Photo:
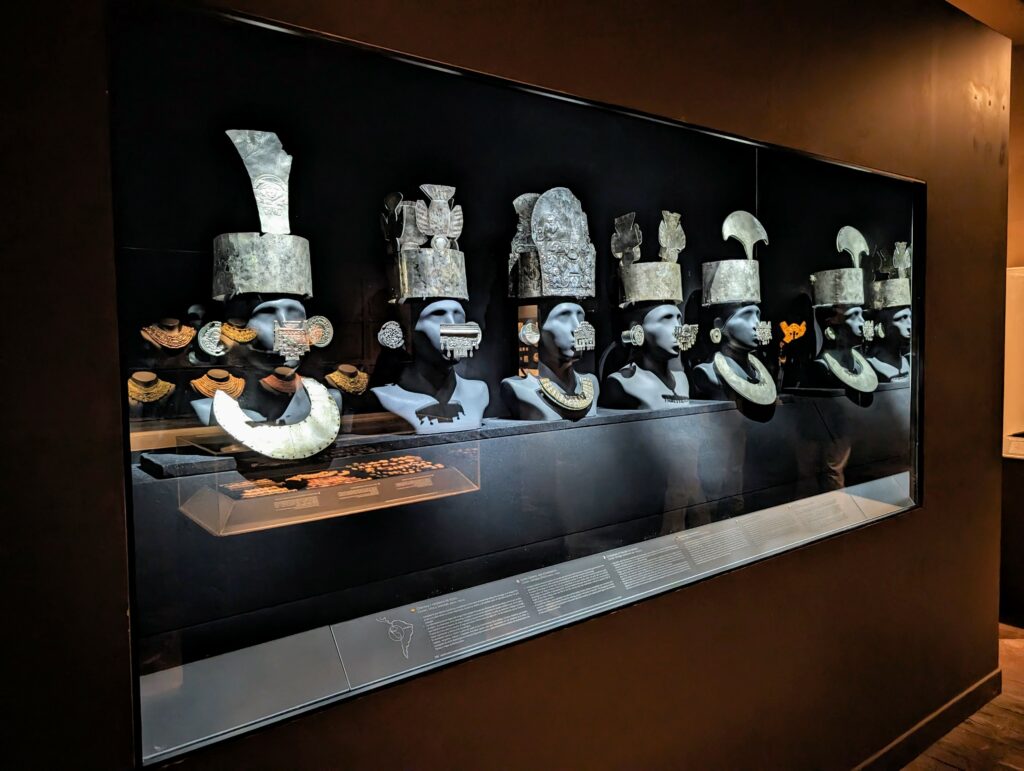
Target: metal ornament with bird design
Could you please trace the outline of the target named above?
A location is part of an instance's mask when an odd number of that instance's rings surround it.
[[[872,320],[865,320],[863,323],[862,336],[864,340],[869,342],[873,340],[875,336],[875,322]]]
[[[460,324],[440,324],[441,351],[443,356],[450,361],[457,361],[468,356],[472,357],[473,353],[479,346],[482,339],[482,330],[477,322],[469,322]]]
[[[757,376],[757,380],[752,382],[749,378],[736,373],[731,367],[723,354],[719,352],[714,355],[713,366],[721,381],[728,385],[733,391],[746,400],[759,405],[769,405],[775,403],[777,396],[776,386],[766,366],[755,355],[749,355],[748,360],[753,367]]]
[[[755,336],[758,343],[763,346],[768,345],[772,339],[772,326],[770,322],[766,321],[759,321],[755,332]]]
[[[341,420],[339,408],[324,386],[311,379],[303,379],[301,386],[306,390],[310,403],[310,413],[302,420],[294,424],[284,425],[251,423],[236,400],[221,391],[216,391],[213,396],[213,415],[217,423],[238,442],[263,455],[276,459],[289,460],[307,458],[320,452],[333,444],[340,430]]]
[[[876,373],[864,356],[855,349],[850,350],[857,368],[854,372],[846,368],[829,352],[824,353],[823,358],[828,369],[837,379],[845,385],[857,391],[864,393],[871,393],[877,389],[878,381]]]

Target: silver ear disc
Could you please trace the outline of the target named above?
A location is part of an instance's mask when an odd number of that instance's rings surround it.
[[[405,343],[404,334],[401,326],[397,321],[391,320],[382,325],[377,335],[378,342],[384,347],[391,349],[398,349],[403,347]]]

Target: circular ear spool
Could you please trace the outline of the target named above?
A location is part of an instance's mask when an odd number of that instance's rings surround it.
[[[538,325],[533,321],[528,321],[522,325],[518,335],[519,340],[524,344],[530,346],[537,346],[540,340],[540,331]]]
[[[639,347],[643,345],[645,338],[644,330],[640,324],[634,323],[629,329],[620,333],[620,338],[623,344],[627,346]]]

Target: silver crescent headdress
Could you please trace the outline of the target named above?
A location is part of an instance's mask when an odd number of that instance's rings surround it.
[[[702,267],[702,305],[706,307],[712,305],[730,303],[758,304],[761,300],[758,263],[754,258],[754,247],[759,241],[768,244],[768,236],[762,224],[750,213],[742,210],[732,212],[723,220],[722,231],[723,240],[727,241],[731,238],[740,242],[747,258],[724,260],[704,263]]]
[[[226,233],[217,236],[213,243],[213,299],[220,301],[245,293],[290,294],[305,297],[312,297],[312,283],[308,240],[290,233],[288,187],[292,157],[285,152],[277,135],[273,132],[229,130],[227,134],[234,144],[249,174],[263,232]]]
[[[837,252],[846,252],[850,257],[853,267],[819,271],[811,275],[814,306],[833,306],[840,305],[861,306],[864,302],[864,275],[860,265],[863,257],[869,254],[869,248],[866,240],[859,230],[849,225],[843,227],[837,232],[836,246]]]

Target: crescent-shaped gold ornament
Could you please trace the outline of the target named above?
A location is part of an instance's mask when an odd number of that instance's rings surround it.
[[[845,385],[857,391],[864,393],[874,392],[878,386],[878,381],[876,373],[864,356],[855,349],[850,349],[858,371],[854,372],[846,368],[830,353],[826,352],[823,357],[825,364],[832,375]]]
[[[753,403],[761,405],[770,405],[775,403],[777,399],[777,393],[775,383],[766,366],[755,356],[751,354],[748,357],[758,377],[758,381],[750,381],[747,377],[737,374],[729,365],[723,353],[716,353],[713,360],[713,366],[720,379],[741,397]]]
[[[339,408],[324,386],[311,379],[301,381],[310,399],[310,413],[302,420],[292,425],[252,424],[236,400],[221,391],[214,393],[213,414],[216,422],[237,441],[261,454],[275,459],[290,460],[310,457],[332,445],[340,429],[341,420]]]

